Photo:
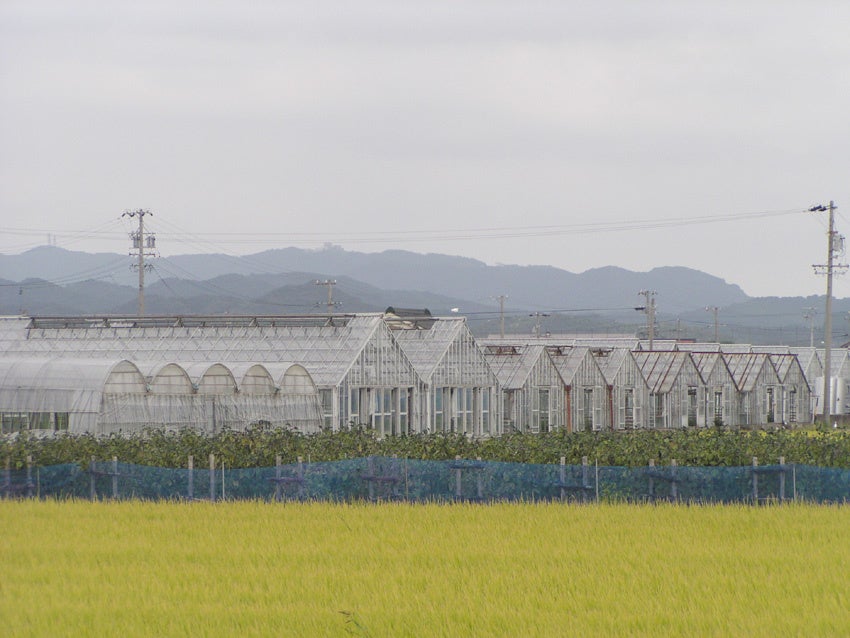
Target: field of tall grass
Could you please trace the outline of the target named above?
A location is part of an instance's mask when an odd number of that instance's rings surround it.
[[[4,501],[0,503],[0,633],[7,636],[117,635],[124,636],[469,636],[850,635],[850,507],[792,505],[765,507],[731,506],[505,504],[477,505],[199,503]]]

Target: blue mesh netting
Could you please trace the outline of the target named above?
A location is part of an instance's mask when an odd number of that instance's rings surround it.
[[[850,470],[798,465],[719,467],[606,467],[471,461],[423,461],[382,457],[371,457],[339,461],[297,464],[247,469],[216,468],[172,469],[99,461],[86,468],[71,464],[7,471],[0,478],[0,496],[8,498],[158,499],[251,499],[274,500],[369,501],[401,500],[414,502],[439,501],[573,501],[618,500],[631,502],[670,501],[721,503],[747,503],[794,499],[812,502],[845,502],[850,494]]]

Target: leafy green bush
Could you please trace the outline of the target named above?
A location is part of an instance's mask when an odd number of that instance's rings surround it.
[[[471,439],[459,434],[437,434],[390,437],[379,440],[370,429],[356,428],[340,432],[323,431],[315,434],[300,434],[292,431],[258,426],[246,432],[226,430],[213,436],[206,436],[189,429],[175,432],[154,429],[128,436],[59,435],[52,438],[39,438],[26,435],[0,439],[0,466],[8,457],[14,469],[24,468],[28,454],[40,466],[75,463],[85,467],[92,457],[102,462],[117,457],[120,462],[171,468],[187,467],[189,455],[194,455],[195,467],[204,467],[210,454],[230,468],[270,467],[278,454],[284,464],[294,463],[299,456],[309,463],[378,456],[427,460],[468,459],[528,463],[558,463],[563,456],[570,465],[580,464],[583,456],[602,466],[644,467],[651,459],[664,466],[674,459],[682,466],[748,466],[756,456],[762,464],[773,464],[785,456],[786,462],[824,467],[850,468],[850,432],[842,430],[786,430],[740,431],[722,428],[612,432],[576,432],[556,431],[543,434],[513,433],[490,439]]]

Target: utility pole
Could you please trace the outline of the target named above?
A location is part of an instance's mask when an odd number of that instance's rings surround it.
[[[719,307],[715,306],[708,306],[710,307],[705,307],[705,311],[709,312],[713,312],[714,326],[714,342],[719,344],[718,315]]]
[[[144,216],[153,214],[147,210],[139,209],[134,211],[125,211],[122,215],[122,217],[138,218],[138,230],[130,233],[130,237],[132,244],[130,255],[135,256],[133,251],[137,251],[138,262],[135,266],[138,271],[138,315],[143,317],[145,313],[144,298],[144,277],[145,271],[150,265],[145,265],[145,257],[152,257],[156,256],[155,250],[156,246],[155,235],[150,233],[145,237],[144,222]]]
[[[642,290],[637,293],[644,296],[646,300],[645,306],[636,308],[636,310],[641,310],[645,312],[647,316],[647,324],[649,344],[649,351],[653,350],[654,335],[655,327],[655,313],[656,307],[655,298],[658,292],[650,290]]]
[[[803,318],[809,323],[810,335],[810,348],[814,348],[814,320],[816,313],[815,307],[808,307],[804,309]]]
[[[550,313],[540,312],[539,311],[528,315],[536,318],[535,327],[535,336],[539,339],[541,335],[541,318],[550,316]]]
[[[499,301],[500,311],[500,338],[504,339],[505,334],[504,329],[504,303],[508,296],[504,294],[492,297],[491,298]]]
[[[825,274],[827,279],[827,285],[825,307],[824,332],[824,344],[825,348],[824,363],[823,410],[824,419],[828,423],[831,416],[831,366],[832,330],[832,293],[833,275],[835,271],[842,273],[849,267],[845,264],[834,264],[836,253],[843,253],[843,236],[838,235],[834,229],[834,213],[836,206],[831,199],[828,206],[817,205],[810,208],[809,212],[821,212],[828,211],[828,228],[827,261],[826,265],[814,265],[815,272],[819,274]]]
[[[320,286],[327,286],[327,300],[326,305],[328,314],[333,314],[334,307],[340,305],[340,302],[334,302],[332,298],[332,294],[333,288],[336,284],[336,280],[315,280],[313,284]],[[316,305],[321,305],[317,303]]]

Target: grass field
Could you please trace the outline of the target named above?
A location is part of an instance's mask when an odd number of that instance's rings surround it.
[[[0,632],[5,636],[561,636],[850,636],[850,508],[799,505],[766,507],[707,506],[417,505],[360,505],[236,503],[214,504],[2,501],[0,505]]]

